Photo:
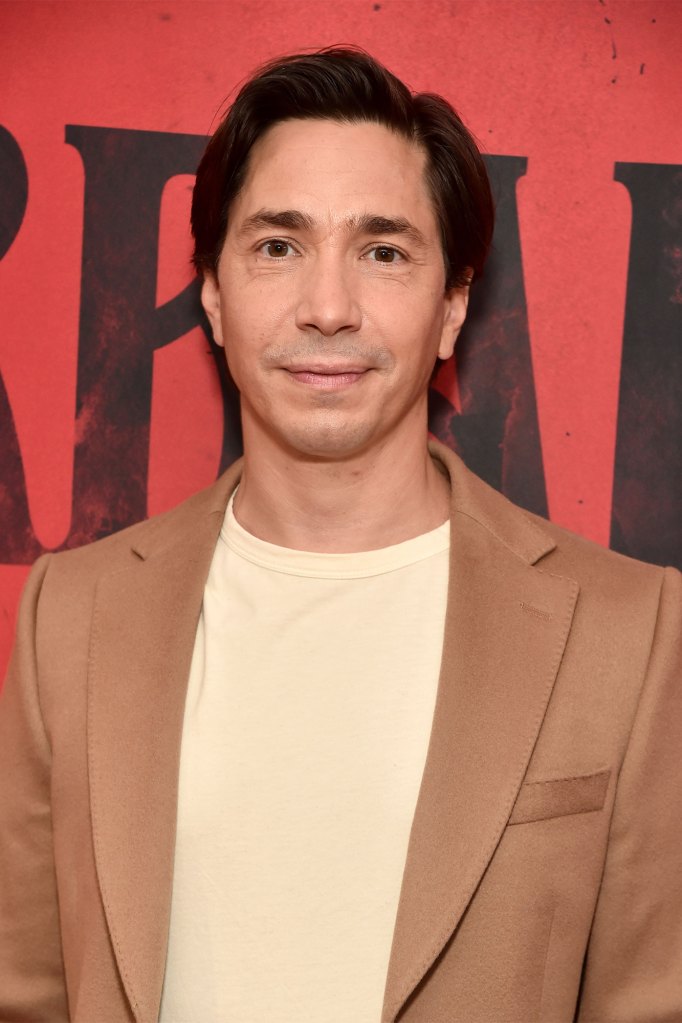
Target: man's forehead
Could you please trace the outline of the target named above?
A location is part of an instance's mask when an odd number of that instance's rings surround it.
[[[371,218],[414,221],[432,212],[432,203],[425,175],[425,154],[423,150],[384,126],[370,122],[344,123],[328,120],[295,119],[275,124],[253,147],[243,185],[231,213],[242,224],[260,216],[263,210],[277,211],[294,210],[313,219],[322,220],[324,210],[331,210],[336,220],[343,219],[346,229],[362,229]],[[309,226],[300,221],[299,227]]]

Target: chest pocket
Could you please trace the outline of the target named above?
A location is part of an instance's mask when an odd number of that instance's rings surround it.
[[[509,825],[525,823],[562,816],[601,810],[605,802],[611,771],[607,769],[591,774],[541,781],[526,782],[521,787],[509,820]]]

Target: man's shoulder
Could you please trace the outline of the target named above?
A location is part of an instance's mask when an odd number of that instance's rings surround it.
[[[659,583],[664,568],[618,552],[551,521],[527,511],[519,509],[533,523],[551,537],[556,546],[547,559],[548,564],[574,571],[589,578],[607,578],[617,580],[650,581]]]
[[[618,553],[527,510],[514,503],[467,468],[455,453],[439,444],[431,444],[431,451],[447,468],[453,487],[454,509],[476,520],[480,527],[515,554],[537,569],[574,579],[583,591],[587,591],[603,599],[610,595],[615,601],[634,594],[645,599],[655,598],[662,584],[665,569]]]
[[[647,631],[653,631],[664,590],[679,602],[682,579],[677,569],[647,563],[614,551],[549,521],[525,512],[533,521],[553,539],[555,547],[537,566],[539,570],[574,579],[578,583],[583,620],[589,620],[599,629],[614,629],[622,638],[623,644],[627,645],[633,637],[626,634],[628,630],[637,631],[645,624]]]
[[[236,462],[213,484],[193,494],[174,507],[104,537],[77,547],[44,556],[40,561],[49,564],[51,574],[70,577],[97,578],[100,574],[126,568],[133,561],[181,541],[184,536],[191,533],[212,515],[223,514],[230,493],[239,477],[239,467]]]
[[[669,618],[677,621],[678,635],[682,624],[682,576],[676,568],[650,564],[614,551],[514,504],[495,490],[486,500],[486,525],[502,523],[507,534],[528,529],[537,536],[539,556],[528,558],[530,571],[557,576],[577,584],[577,608],[574,623],[576,636],[582,636],[589,646],[597,641],[605,649],[609,644],[625,657],[636,657],[638,651],[650,644],[656,631],[661,608],[665,604]]]

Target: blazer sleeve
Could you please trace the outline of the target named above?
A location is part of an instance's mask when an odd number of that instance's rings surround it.
[[[670,1023],[682,1020],[682,576],[674,569],[664,570],[658,613],[645,682],[619,777],[603,877],[586,958],[577,1019],[580,1023]]]
[[[30,574],[21,601],[14,648],[0,703],[0,1022],[61,1023],[69,1018],[61,945],[58,904],[53,851],[50,786],[51,751],[41,712],[36,665],[36,628],[41,587],[50,563],[49,554],[38,560]]]

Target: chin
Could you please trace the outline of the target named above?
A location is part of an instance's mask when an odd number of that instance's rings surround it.
[[[283,439],[287,448],[297,456],[312,460],[337,461],[346,460],[362,453],[370,445],[374,431],[366,424],[354,424],[352,428],[346,423],[342,428],[327,425],[317,428],[312,428],[308,425],[305,429],[289,431]]]

